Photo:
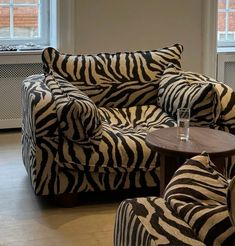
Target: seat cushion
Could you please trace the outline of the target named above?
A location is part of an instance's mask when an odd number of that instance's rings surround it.
[[[85,169],[89,169],[89,171],[94,171],[94,170],[102,172],[105,170],[111,172],[117,169],[122,172],[129,172],[135,169],[148,170],[152,170],[158,168],[159,164],[158,156],[156,152],[151,150],[145,143],[145,137],[149,131],[151,131],[160,127],[172,127],[176,126],[176,122],[167,114],[162,111],[162,109],[155,105],[151,105],[147,106],[138,106],[120,109],[116,108],[99,108],[99,112],[102,120],[102,138],[99,145],[89,150],[89,153],[82,148],[79,144],[64,141],[59,152],[61,159],[58,165],[64,165],[64,167]]]
[[[192,229],[198,238],[207,245],[233,245],[235,236],[235,229],[230,222],[226,199],[226,195],[228,183],[224,176],[218,172],[207,154],[203,153],[190,159],[182,166],[178,169],[165,190],[164,198],[171,207]]]
[[[161,109],[161,108],[156,105],[146,105],[142,106],[136,106],[124,108],[119,109],[119,108],[100,107],[99,110],[103,122],[107,123],[111,128],[119,130],[122,132],[130,132],[128,133],[135,132],[141,134],[144,136],[150,131],[155,129],[168,127],[172,127],[176,126],[175,120]]]
[[[167,69],[164,71],[163,75],[159,84],[158,95],[158,105],[163,108],[164,111],[168,113],[173,117],[176,118],[176,113],[178,108],[191,108],[191,114],[190,125],[195,126],[211,126],[215,125],[219,117],[220,113],[220,108],[219,97],[214,87],[211,83],[202,83],[200,80],[194,81],[189,80],[174,64],[169,64]]]

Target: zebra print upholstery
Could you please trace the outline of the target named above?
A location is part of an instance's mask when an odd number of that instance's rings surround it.
[[[169,206],[164,199],[156,197],[139,197],[141,198],[129,199],[122,202],[119,206],[116,215],[114,234],[114,246],[142,246],[179,245],[190,245],[199,246],[206,245],[197,239],[189,225],[178,217],[176,213]]]
[[[50,195],[93,191],[116,190],[153,187],[159,188],[159,159],[158,154],[151,150],[145,143],[145,137],[148,132],[161,127],[176,127],[176,121],[157,104],[157,95],[160,79],[169,64],[175,64],[179,69],[181,56],[183,48],[180,44],[158,50],[150,51],[124,52],[113,54],[104,53],[95,55],[73,55],[63,54],[50,47],[44,50],[42,57],[45,71],[44,75],[33,75],[24,80],[22,88],[22,107],[23,111],[22,134],[22,154],[24,163],[36,195]],[[234,129],[234,123],[235,115],[232,104],[234,96],[227,86],[221,85],[219,89],[223,105],[222,109],[224,125],[224,129],[229,131]]]
[[[226,198],[226,194],[228,187],[228,182],[226,178],[215,170],[215,166],[211,162],[207,154],[203,153],[190,159],[178,169],[165,190],[164,198],[152,197],[129,199],[122,202],[117,210],[114,233],[114,246],[143,245],[235,245],[235,228],[230,221]]]
[[[179,67],[174,65],[175,64],[170,64],[168,68],[169,68],[169,74],[179,76],[184,76],[188,83],[194,83],[198,84],[200,83],[204,83],[208,84],[209,83],[213,85],[219,97],[220,105],[220,115],[216,122],[217,126],[217,128],[220,127],[220,129],[229,132],[233,134],[235,134],[235,93],[231,87],[210,77],[194,72],[186,71],[182,71]]]
[[[220,106],[219,97],[216,88],[210,83],[202,83],[199,81],[190,81],[182,74],[177,73],[177,69],[174,64],[169,64],[162,76],[159,84],[158,95],[158,105],[166,112],[173,117],[176,118],[176,113],[178,108],[190,108],[190,126],[209,126],[212,128],[216,124],[218,119],[220,115]]]
[[[50,90],[54,98],[56,106],[56,110],[61,132],[63,132],[64,136],[69,139],[82,145],[87,145],[87,143],[98,144],[102,136],[102,125],[101,120],[98,109],[94,103],[85,93],[81,92],[78,88],[64,80],[62,77],[52,72],[46,76],[45,81],[46,84]],[[70,119],[77,119],[75,121]]]
[[[235,226],[235,175],[230,181],[229,179],[229,183],[227,191],[227,203],[230,219],[232,224]]]
[[[218,97],[214,97],[216,106],[214,111],[215,113],[214,119],[212,120],[213,124],[208,124],[211,122],[205,120],[208,116],[200,117],[200,114],[204,114],[205,110],[201,111],[198,118],[201,118],[201,122],[197,121],[195,126],[201,126],[206,127],[206,124],[212,128],[221,130],[235,134],[235,93],[233,89],[229,86],[212,78],[195,72],[185,71],[181,70],[178,66],[173,64],[169,64],[168,67],[164,72],[166,76],[170,76],[176,77],[183,76],[187,82],[187,83],[192,84],[208,84],[208,83],[213,85],[215,90]],[[225,169],[225,173],[226,177],[230,178],[235,176],[235,156],[232,156],[231,160],[228,160],[227,165]],[[217,98],[220,104],[218,106]],[[219,117],[218,112],[220,112]],[[159,100],[158,103],[159,106]]]

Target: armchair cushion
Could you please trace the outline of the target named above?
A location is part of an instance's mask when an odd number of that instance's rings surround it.
[[[131,238],[140,239],[144,238],[144,241],[138,242],[137,245],[234,245],[235,233],[235,228],[230,221],[226,201],[226,194],[228,183],[224,176],[219,173],[206,152],[201,154],[190,159],[177,170],[167,187],[163,198],[153,197],[142,197],[124,200],[118,208],[116,216],[114,234],[114,246],[125,245],[128,241],[131,245],[135,245],[135,241]]]
[[[117,108],[108,108],[102,107],[98,108],[102,122],[102,138],[99,143],[99,145],[92,149],[91,147],[88,154],[81,145],[74,142],[69,144],[69,141],[63,141],[63,145],[60,145],[58,150],[60,157],[59,165],[67,168],[76,169],[85,169],[91,171],[91,172],[95,170],[101,172],[109,171],[109,173],[118,171],[123,172],[131,172],[135,170],[153,170],[157,168],[159,164],[157,153],[152,151],[145,143],[145,139],[147,132],[151,131],[158,128],[167,127],[176,127],[176,122],[169,115],[164,112],[156,105],[136,106],[119,109]]]
[[[80,90],[84,92],[100,107],[112,107],[119,108],[135,106],[144,105],[153,105],[157,103],[156,91],[158,90],[159,83],[158,81],[150,82],[131,81],[121,82],[117,81],[112,83],[108,82],[103,82],[98,84],[90,85],[86,85],[86,83],[80,82],[73,82],[73,84],[77,86]]]
[[[112,53],[102,53],[94,55],[70,55],[61,53],[53,48],[49,47],[43,51],[42,58],[44,65],[44,70],[47,74],[51,69],[70,81],[84,82],[89,85],[99,84],[103,82],[111,82],[141,81],[139,82],[157,81],[161,76],[167,66],[170,62],[180,66],[180,62],[181,54],[183,50],[183,46],[179,44],[176,44],[172,46],[150,51],[119,52],[111,54]]]
[[[69,139],[83,145],[96,144],[101,139],[102,135],[102,126],[100,117],[99,112],[96,106],[92,100],[88,96],[82,92],[76,87],[59,75],[54,72],[50,72],[45,78],[45,82],[53,94],[56,105],[57,116],[61,132]]]
[[[106,53],[102,53],[94,55],[70,55],[61,53],[53,48],[49,47],[43,51],[42,57],[44,65],[44,69],[45,73],[49,73],[50,69],[54,71],[76,86],[90,97],[97,106],[116,107],[120,108],[141,105],[149,105],[157,103],[157,92],[159,80],[164,71],[169,63],[173,63],[180,66],[180,60],[183,49],[182,45],[176,44],[172,46],[150,51],[121,52],[110,54]]]
[[[161,198],[155,197],[141,197],[137,198],[124,200],[119,206],[116,215],[114,233],[114,246],[135,245],[147,246],[152,245],[178,246],[183,245],[188,245],[205,246],[194,234],[190,226],[179,218],[177,213],[173,211],[167,202]]]
[[[187,81],[194,82],[199,81],[202,83],[211,83],[214,87],[218,95],[220,103],[220,115],[217,122],[221,129],[231,133],[235,134],[235,93],[233,89],[228,85],[222,82],[220,82],[210,77],[208,77],[199,73],[192,72],[188,71],[179,71],[189,80]]]
[[[164,72],[159,85],[158,94],[158,104],[165,112],[169,113],[172,117],[176,118],[176,113],[178,108],[182,107],[191,109],[191,117],[190,124],[197,126],[203,126],[214,125],[219,117],[220,111],[220,107],[219,98],[217,92],[212,84],[208,83],[203,83],[199,81],[191,81],[182,73],[180,73],[180,69],[173,64],[169,64],[168,68]]]
[[[165,190],[164,198],[171,207],[192,229],[198,238],[207,245],[234,245],[235,229],[230,222],[226,199],[226,194],[228,183],[224,176],[218,172],[206,153],[201,154],[190,159],[175,172],[175,174]]]

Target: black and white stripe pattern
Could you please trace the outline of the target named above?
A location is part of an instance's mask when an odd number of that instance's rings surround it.
[[[170,64],[164,72],[159,84],[158,95],[158,104],[163,110],[176,119],[177,108],[190,108],[191,113],[190,116],[190,126],[199,126],[214,127],[220,115],[220,106],[219,97],[217,92],[214,86],[210,83],[203,83],[200,81],[192,81],[187,79],[174,64]]]
[[[112,83],[108,82],[103,82],[99,84],[91,85],[86,85],[86,83],[78,82],[71,82],[75,85],[82,91],[86,93],[99,107],[116,107],[120,108],[133,106],[144,105],[153,105],[157,103],[156,91],[158,91],[159,81],[151,82],[127,81],[128,82],[116,82]]]
[[[73,130],[70,138],[61,133],[61,129],[66,130],[59,119],[62,114],[58,114],[58,103],[50,88],[45,83],[42,76],[32,76],[23,81],[22,94],[23,122],[22,129],[22,150],[24,163],[31,179],[32,184],[36,194],[42,195],[101,190],[127,189],[131,187],[159,187],[159,159],[158,154],[150,150],[146,145],[144,140],[147,132],[160,127],[172,127],[176,125],[176,121],[154,103],[157,99],[157,91],[159,79],[170,62],[180,66],[181,44],[175,46],[154,51],[140,52],[129,52],[125,53],[75,56],[62,54],[51,48],[45,49],[43,56],[46,77],[50,71],[57,73],[62,77],[58,79],[61,89],[75,97],[79,94],[79,104],[83,101],[88,101],[95,111],[85,110],[87,118],[92,111],[101,118],[102,132],[102,139],[98,138],[95,144],[78,144]],[[234,133],[235,126],[234,93],[225,85],[208,79],[202,76],[207,84],[212,82],[219,92],[222,107],[221,111],[220,124],[214,127]],[[64,123],[75,123],[66,114]],[[228,166],[229,174],[235,173],[235,169],[233,165]],[[190,74],[187,76],[196,77],[201,76]],[[111,85],[107,90],[103,87]],[[69,109],[68,114],[73,115]],[[96,120],[97,126],[100,120]],[[51,80],[50,84],[56,82]],[[86,96],[81,92],[85,92]]]
[[[235,175],[231,180],[227,181],[229,182],[227,192],[227,198],[226,196],[228,210],[230,219],[232,224],[235,226]]]
[[[176,126],[176,122],[159,108],[153,105],[148,106],[139,106],[121,109],[113,108],[99,108],[102,121],[102,138],[100,141],[98,146],[90,150],[89,155],[83,150],[82,146],[73,144],[73,142],[63,139],[59,148],[59,154],[61,158],[61,162],[64,166],[68,163],[76,168],[102,171],[107,170],[112,170],[117,168],[123,172],[130,171],[137,169],[145,170],[145,171],[154,169],[159,167],[158,155],[147,146],[145,142],[145,137],[148,132],[161,127],[172,127]]]
[[[128,199],[122,202],[117,211],[115,223],[114,238],[114,246],[135,245],[219,245],[235,245],[235,227],[231,224],[228,209],[226,202],[226,195],[228,183],[224,176],[217,172],[206,153],[204,153],[189,160],[182,166],[177,171],[165,190],[164,198],[151,197],[143,198]],[[143,239],[139,244],[135,244],[133,237],[139,239]]]
[[[235,92],[231,87],[224,83],[216,80],[210,77],[203,75],[199,73],[187,71],[183,71],[177,66],[173,64],[169,64],[167,71],[166,76],[180,76],[184,77],[187,82],[191,84],[196,84],[200,83],[207,84],[212,84],[217,95],[214,99],[215,99],[215,116],[213,121],[216,121],[216,124],[211,124],[210,127],[216,129],[226,131],[235,134]],[[232,178],[235,174],[235,155],[228,162],[226,168],[226,178]],[[203,124],[203,127],[207,127],[206,124]],[[203,114],[204,112],[202,109],[201,113]],[[217,112],[220,112],[218,116]],[[199,123],[197,121],[197,126]]]
[[[189,225],[180,219],[175,212],[171,210],[170,206],[161,198],[153,197],[144,198],[128,199],[122,202],[119,206],[116,214],[114,234],[114,246],[136,246],[169,245],[197,245],[199,246],[206,245],[197,239]]]
[[[171,62],[180,67],[180,62],[181,54],[183,50],[183,46],[179,44],[172,45],[174,46],[151,51],[120,52],[111,54],[109,53],[102,53],[95,55],[72,55],[62,54],[58,51],[50,47],[44,50],[42,57],[44,64],[44,69],[47,74],[51,69],[69,81],[83,82],[88,85],[100,84],[104,82],[114,83],[119,82],[135,81],[144,82],[153,82],[159,80],[167,65]]]
[[[83,145],[99,144],[99,142],[102,136],[102,125],[101,120],[98,109],[92,100],[84,93],[70,83],[65,80],[60,76],[52,72],[46,76],[44,81],[50,90],[53,96],[56,106],[56,110],[61,133],[66,137],[71,140]]]
[[[177,44],[174,46],[152,51],[125,52],[112,54],[102,53],[95,55],[76,55],[78,56],[62,54],[52,48],[45,49],[42,56],[44,64],[45,73],[49,73],[52,69],[54,71],[76,86],[85,93],[95,102],[97,106],[114,107],[122,108],[131,106],[156,104],[157,100],[156,93],[158,86],[159,80],[166,66],[171,62],[179,66],[180,66],[180,62],[179,62],[183,48],[181,45]]]
[[[177,171],[165,190],[164,198],[174,211],[191,227],[198,238],[207,245],[233,245],[235,242],[235,227],[233,227],[230,221],[227,207],[226,196],[228,185],[228,180],[218,172],[216,171],[215,167],[211,162],[207,154],[205,153],[189,160],[181,167]]]

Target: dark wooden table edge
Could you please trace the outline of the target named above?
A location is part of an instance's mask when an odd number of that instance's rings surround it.
[[[176,151],[172,150],[167,150],[163,148],[155,146],[150,143],[145,139],[145,141],[148,147],[152,149],[153,151],[158,152],[159,152],[165,155],[172,156],[179,155],[181,157],[189,158],[193,157],[197,155],[199,155],[204,152],[205,152],[211,157],[229,157],[233,155],[235,155],[235,151],[233,150],[218,152],[215,153],[206,151],[206,150],[199,152],[193,152],[195,153],[187,152],[179,152],[177,149]]]

